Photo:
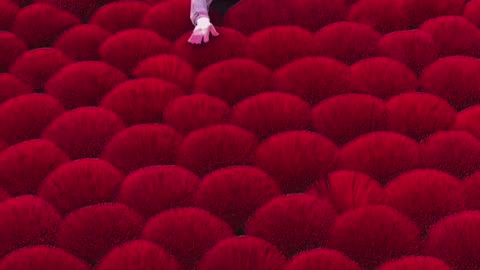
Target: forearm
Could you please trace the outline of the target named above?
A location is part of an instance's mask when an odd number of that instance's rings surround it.
[[[197,24],[197,19],[200,17],[208,17],[208,10],[212,0],[191,0],[190,18],[194,26],[195,25]]]

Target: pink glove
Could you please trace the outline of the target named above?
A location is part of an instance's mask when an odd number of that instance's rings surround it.
[[[203,40],[205,43],[209,42],[210,38],[210,34],[212,34],[212,36],[218,36],[219,34],[215,28],[211,23],[208,17],[201,17],[197,19],[197,24],[191,36],[188,41],[189,43],[196,44],[201,44]]]

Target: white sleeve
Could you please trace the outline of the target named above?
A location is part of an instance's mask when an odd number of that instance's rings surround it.
[[[191,0],[190,18],[194,26],[195,25],[196,27],[196,22],[199,17],[207,17],[209,16],[208,11],[209,7],[213,0]]]

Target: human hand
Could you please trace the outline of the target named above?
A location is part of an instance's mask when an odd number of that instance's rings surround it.
[[[201,17],[197,20],[197,24],[191,36],[188,41],[189,43],[194,44],[201,44],[203,40],[205,43],[209,42],[210,38],[210,34],[213,36],[218,36],[219,34],[215,28],[211,23],[208,17]]]

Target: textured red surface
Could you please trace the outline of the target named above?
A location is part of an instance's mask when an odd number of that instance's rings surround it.
[[[194,27],[188,16],[191,0],[0,0],[0,85],[0,270],[226,270],[335,270],[480,270],[480,51],[480,0],[242,0],[223,16],[212,11],[210,16],[220,35],[199,46],[186,43]]]

